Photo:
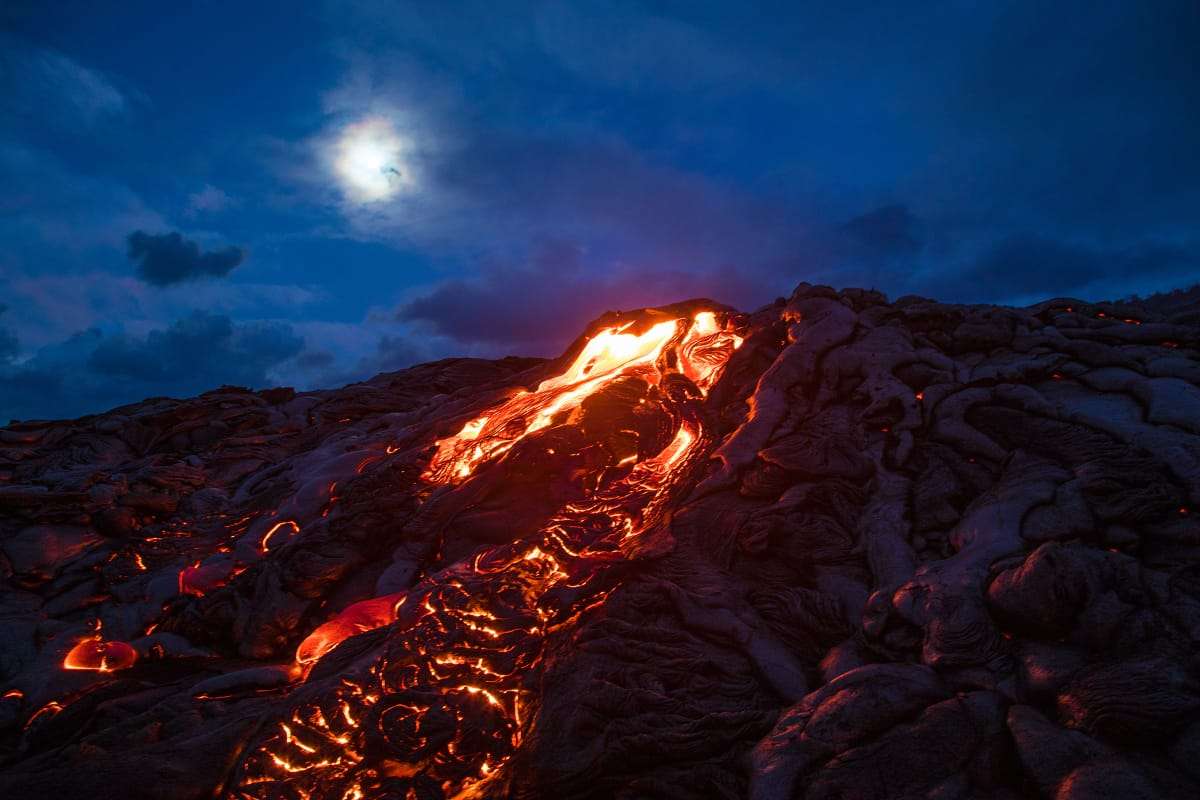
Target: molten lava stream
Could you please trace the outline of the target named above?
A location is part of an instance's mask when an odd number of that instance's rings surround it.
[[[658,323],[641,334],[626,332],[634,323],[603,329],[590,339],[568,369],[562,374],[544,381],[534,391],[520,394],[488,413],[466,423],[458,435],[438,442],[438,450],[426,476],[435,483],[447,483],[469,476],[478,464],[504,454],[518,441],[532,433],[550,426],[559,415],[576,408],[589,396],[622,377],[634,374],[645,376],[655,383],[664,375],[655,367],[673,342],[680,371],[704,393],[714,383],[729,356],[741,343],[741,338],[720,328],[713,312],[703,310],[690,320],[680,319]]]
[[[380,656],[352,668],[333,691],[306,692],[288,720],[278,722],[250,752],[231,791],[239,798],[449,797],[470,795],[505,765],[522,740],[526,678],[538,670],[548,636],[599,603],[616,587],[606,567],[619,559],[621,542],[658,524],[665,499],[687,480],[689,460],[701,458],[707,447],[693,399],[677,393],[669,403],[679,421],[671,443],[583,501],[569,504],[532,535],[479,552],[471,563],[457,563],[425,578],[403,596],[364,601],[321,628],[301,646],[302,660],[313,661],[336,643],[334,638],[394,622]],[[426,477],[435,482],[453,481],[503,454],[519,439],[551,423],[617,377],[636,371],[656,387],[669,370],[681,373],[703,396],[741,339],[719,328],[711,311],[690,319],[661,323],[639,336],[611,328],[592,339],[569,370],[481,416],[440,446]],[[660,368],[666,348],[673,348],[675,367]]]

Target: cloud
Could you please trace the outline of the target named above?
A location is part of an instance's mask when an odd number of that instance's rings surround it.
[[[42,348],[31,358],[19,364],[0,364],[0,419],[62,417],[95,412],[150,396],[188,397],[224,384],[260,388],[273,383],[272,370],[300,354],[305,343],[289,325],[272,322],[235,323],[227,316],[198,312],[140,337],[124,333],[107,336],[95,329],[80,332],[57,344]]]
[[[293,316],[309,317],[328,299],[327,295],[313,288],[299,285],[220,281],[176,284],[164,287],[150,285],[129,274],[117,275],[97,270],[73,274],[23,276],[15,270],[13,275],[0,274],[0,296],[7,298],[11,307],[8,315],[9,323],[27,350],[34,350],[62,340],[74,331],[94,327],[109,333],[122,329],[142,334],[199,310],[227,315],[235,319],[283,319]]]
[[[518,115],[513,124],[499,124],[442,71],[408,52],[382,46],[371,52],[349,51],[343,81],[322,97],[327,118],[321,132],[296,144],[279,143],[270,159],[279,175],[311,207],[335,208],[343,215],[347,235],[432,252],[520,258],[527,255],[533,242],[545,238],[576,239],[596,248],[619,248],[632,257],[666,261],[671,269],[682,268],[683,262],[755,261],[766,248],[781,256],[780,239],[792,239],[801,222],[774,198],[764,200],[733,184],[647,156],[618,133],[577,124],[527,105],[532,98],[517,92],[517,108],[504,108],[503,115]],[[336,155],[348,129],[366,119],[402,142],[403,186],[388,186],[390,197],[372,196],[371,204],[343,194]],[[419,45],[427,48],[449,22],[437,14],[419,15],[429,29]],[[452,36],[440,46],[454,46]]]
[[[760,197],[730,183],[649,159],[619,137],[580,130],[569,134],[489,130],[453,117],[444,109],[423,119],[404,103],[409,93],[372,78],[354,79],[338,92],[337,108],[369,108],[374,118],[387,119],[411,145],[404,162],[412,184],[389,198],[363,204],[338,197],[335,171],[323,167],[320,155],[335,144],[344,125],[341,115],[332,116],[327,129],[309,142],[307,159],[282,158],[284,180],[298,185],[309,204],[337,208],[343,216],[347,236],[479,263],[501,260],[511,263],[530,258],[539,241],[552,239],[586,244],[598,269],[605,259],[643,263],[658,272],[710,272],[735,262],[743,268],[770,272],[777,263],[794,255],[806,227],[806,218],[787,202]],[[776,275],[764,293],[782,290]],[[385,73],[382,62],[372,69]]]
[[[1032,235],[1004,237],[983,250],[978,257],[960,269],[930,276],[925,279],[958,299],[976,302],[1032,302],[1057,295],[1069,295],[1095,299],[1128,295],[1132,277],[1146,292],[1187,284],[1200,270],[1200,242],[1145,240],[1130,245],[1104,246],[1092,243],[1067,241]]]
[[[188,195],[184,212],[186,216],[190,218],[205,214],[215,214],[238,205],[238,201],[219,188],[206,183],[201,190]]]
[[[395,0],[361,0],[331,6],[330,24],[355,33],[355,39],[377,52],[389,46],[479,75],[495,78],[500,64],[506,71],[523,64],[539,72],[543,80],[565,73],[588,84],[602,87],[734,91],[752,82],[780,80],[779,61],[772,54],[731,45],[731,31],[714,22],[712,13],[695,15],[649,11],[644,3],[609,0],[586,0],[565,4],[513,0],[506,4],[506,14],[498,16],[486,0],[464,0],[451,6],[406,3],[406,11],[398,14]],[[685,16],[709,16],[707,25]],[[471,24],[482,18],[487,24]]]
[[[852,240],[870,250],[882,255],[911,256],[919,252],[923,244],[918,220],[905,204],[890,204],[857,216],[842,225],[841,230]]]
[[[450,95],[416,127],[422,189],[402,202],[346,214],[353,232],[444,254],[457,248],[518,264],[538,238],[558,238],[586,245],[593,265],[643,263],[654,269],[707,272],[733,262],[769,287],[818,278],[838,285],[866,282],[896,295],[912,288],[950,299],[974,296],[982,276],[960,279],[995,243],[1031,232],[1046,242],[1076,243],[1123,262],[1146,241],[1168,241],[1190,230],[1200,208],[1200,91],[1194,42],[1200,32],[1196,3],[1174,2],[1148,9],[1135,5],[1041,4],[1025,1],[985,10],[962,4],[915,13],[902,4],[768,15],[759,18],[702,4],[660,15],[635,6],[531,6],[483,29],[435,12],[397,16],[389,3],[360,2],[352,23],[371,32],[373,50],[355,55],[353,75],[335,93],[342,108],[400,109],[411,118],[426,114],[419,93],[433,94],[446,78],[421,64],[452,64],[470,101]],[[390,51],[378,42],[403,45],[405,68],[397,74]],[[1129,272],[1121,292],[1137,291],[1144,273]],[[470,93],[476,79],[497,90]]]
[[[733,4],[517,3],[500,18],[481,0],[450,9],[380,0],[325,5],[311,57],[282,79],[331,89],[319,94],[278,91],[269,81],[244,92],[233,68],[163,83],[136,49],[119,62],[126,78],[84,64],[83,49],[70,55],[0,38],[0,240],[0,295],[12,305],[0,347],[12,364],[47,347],[63,349],[63,369],[137,374],[139,345],[198,307],[236,319],[290,318],[307,347],[267,372],[317,386],[444,355],[553,354],[599,311],[704,295],[748,309],[805,280],[962,300],[1012,300],[1053,291],[1097,297],[1153,290],[1195,267],[1194,222],[1200,212],[1200,81],[1195,59],[1200,17],[1195,2],[1093,5],[1020,1],[986,8],[954,2],[923,10],[896,3],[750,13]],[[382,118],[403,141],[404,191],[371,203],[356,202],[338,186],[335,153],[347,125]],[[192,222],[216,219],[256,256],[239,267]],[[124,254],[129,231],[191,233],[151,237],[135,278]],[[149,115],[134,80],[154,89],[162,114]],[[171,376],[151,370],[139,384],[156,394]],[[186,99],[220,97],[219,119]],[[372,303],[391,307],[386,324],[368,320]],[[257,106],[264,90],[278,101],[267,116]],[[237,280],[191,280],[236,268]],[[276,246],[291,235],[315,244],[305,248]],[[195,19],[199,36],[220,20]],[[94,325],[100,338],[67,334]]]
[[[334,388],[369,379],[381,373],[392,372],[420,363],[457,353],[453,349],[441,352],[431,352],[429,341],[422,343],[402,333],[381,335],[373,344],[358,348],[356,358],[352,353],[336,354],[327,350],[306,350],[278,371],[287,377],[288,382],[304,388]]]
[[[66,128],[80,123],[89,126],[124,113],[129,105],[126,95],[104,75],[55,50],[31,46],[11,36],[0,34],[0,88],[4,97],[6,109],[0,112],[0,117],[36,118],[60,128]]]
[[[17,336],[8,327],[0,327],[0,367],[13,361],[19,353],[19,341]],[[4,304],[0,304],[0,318],[8,310],[8,306]]]
[[[462,344],[424,331],[417,331],[398,323],[393,313],[369,313],[366,318],[356,322],[301,321],[294,324],[295,331],[305,339],[306,348],[295,357],[273,369],[272,374],[289,385],[302,389],[336,387],[367,379],[383,372],[389,372],[445,357],[466,355]]]
[[[434,334],[491,355],[557,355],[565,345],[582,331],[587,322],[605,311],[664,304],[689,297],[710,297],[726,303],[761,294],[761,287],[733,268],[708,272],[656,269],[649,265],[615,265],[602,268],[577,245],[565,240],[542,241],[530,259],[518,265],[498,264],[483,267],[476,278],[449,280],[401,305],[396,316],[402,322],[423,324]]]
[[[203,252],[194,241],[183,238],[179,232],[155,235],[139,230],[128,235],[128,257],[137,263],[137,274],[143,281],[156,286],[164,286],[207,277],[225,277],[244,260],[245,254],[241,248],[230,246],[220,250]]]
[[[162,217],[147,205],[140,196],[119,180],[81,173],[49,151],[10,142],[0,137],[0,181],[6,190],[0,195],[0,236],[5,242],[5,252],[21,258],[23,270],[29,273],[64,272],[79,261],[90,262],[97,251],[120,247],[127,232],[133,229],[162,226],[166,224]]]
[[[682,19],[650,14],[635,6],[606,2],[598,3],[548,4],[538,9],[533,23],[540,46],[564,67],[585,80],[625,87],[660,87],[733,91],[733,87],[768,79],[777,65],[771,55],[759,52],[755,58],[728,46],[720,31],[711,32]]]

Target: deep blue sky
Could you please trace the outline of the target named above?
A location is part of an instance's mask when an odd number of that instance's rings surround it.
[[[1048,296],[1115,297],[1193,283],[1200,268],[1200,3],[1183,2],[833,3],[343,3],[7,2],[0,17],[0,420],[77,415],[154,395],[186,396],[220,384],[329,386],[444,355],[554,354],[598,312],[705,295],[749,309],[805,280],[955,300],[1026,303]],[[348,179],[337,161],[364,140],[388,158],[383,166],[368,157],[366,184]]]

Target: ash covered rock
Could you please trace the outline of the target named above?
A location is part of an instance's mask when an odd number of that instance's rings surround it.
[[[959,305],[802,285],[791,296],[746,316],[705,300],[602,318],[557,361],[448,359],[328,392],[217,390],[188,401],[154,400],[70,422],[19,423],[0,430],[0,795],[163,798],[656,797],[848,798],[1197,797],[1200,786],[1200,331],[1190,307],[1053,300],[1025,309]],[[632,337],[610,351],[592,351],[607,334]]]

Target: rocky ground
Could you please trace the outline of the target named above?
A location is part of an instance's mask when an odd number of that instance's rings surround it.
[[[151,798],[822,798],[1200,797],[1200,321],[1193,309],[1053,300],[1027,309],[958,305],[801,285],[792,296],[748,315],[705,301],[602,318],[557,361],[447,359],[330,392],[218,390],[187,401],[155,399],[76,421],[19,423],[0,430],[0,797]],[[587,348],[612,329],[657,349],[602,376]]]

